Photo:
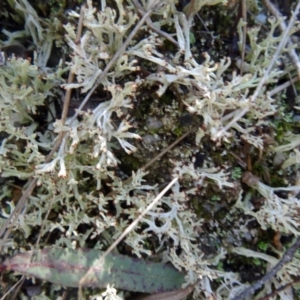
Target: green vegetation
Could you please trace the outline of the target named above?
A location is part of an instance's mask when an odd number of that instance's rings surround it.
[[[181,2],[170,0],[161,1],[153,7],[146,1],[103,1],[97,4],[89,0],[79,13],[81,1],[4,1],[1,17],[3,29],[0,35],[0,119],[1,241],[2,265],[1,294],[6,293],[19,279],[18,270],[25,275],[34,275],[48,282],[29,280],[23,283],[18,293],[19,299],[28,299],[28,285],[40,290],[31,299],[60,299],[66,293],[75,299],[77,295],[89,299],[131,299],[137,289],[123,287],[120,283],[127,280],[126,286],[134,286],[134,281],[122,273],[115,286],[96,285],[101,289],[72,290],[64,280],[65,289],[51,277],[37,276],[31,264],[26,271],[20,261],[12,266],[8,262],[30,257],[31,250],[52,249],[63,249],[76,255],[85,251],[106,251],[142,213],[146,213],[132,231],[112,250],[126,256],[132,261],[157,263],[161,271],[165,263],[189,285],[196,284],[191,298],[231,299],[277,264],[292,240],[300,235],[299,166],[300,159],[299,106],[299,83],[275,92],[282,84],[297,80],[297,64],[289,59],[289,50],[297,45],[283,46],[279,54],[280,45],[298,30],[300,24],[293,25],[290,31],[280,31],[283,19],[270,17],[262,27],[257,22],[261,1],[249,1],[247,24],[240,20],[238,1],[231,1],[226,7],[222,0]],[[300,260],[299,253],[263,286],[253,300],[293,281],[299,273]],[[150,211],[145,210],[173,179],[173,184]],[[141,26],[135,27],[147,10],[150,18]],[[292,300],[292,291],[288,296],[278,293],[278,299]],[[63,115],[71,91],[68,118]],[[82,109],[77,110],[86,97],[90,99]],[[289,11],[294,10],[296,3],[290,1]],[[68,276],[72,271],[63,268]],[[136,34],[125,42],[136,29]],[[293,286],[295,294],[300,290]]]

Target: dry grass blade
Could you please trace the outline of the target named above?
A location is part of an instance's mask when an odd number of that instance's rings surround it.
[[[78,115],[83,108],[86,104],[98,86],[104,78],[120,56],[125,52],[126,48],[132,40],[137,33],[141,27],[146,21],[148,17],[152,14],[153,10],[157,4],[158,2],[159,1],[154,1],[149,9],[131,32],[125,41],[119,49],[114,55],[113,57],[99,76],[96,83],[86,96],[76,111],[70,122],[70,124],[72,124],[78,116]]]
[[[19,281],[14,284],[0,299],[0,300],[4,300],[9,294],[13,292],[13,294],[10,299],[12,300],[17,298],[17,295],[25,279],[25,277],[23,274],[22,276],[19,280]]]
[[[295,77],[289,81],[286,82],[278,86],[277,86],[269,92],[269,94],[271,97],[277,94],[283,90],[297,82],[300,79],[297,77]]]
[[[166,33],[167,32],[162,31],[154,26],[150,18],[148,17],[147,16],[146,22],[149,27],[154,31],[160,35],[164,37],[172,43],[178,47],[180,47],[179,46],[178,42],[174,39],[173,38],[173,37]],[[133,0],[133,2],[138,11],[144,16],[145,14],[145,12],[143,8],[138,1],[139,0]]]
[[[175,183],[178,179],[176,176],[157,196],[146,208],[126,229],[119,237],[103,254],[98,260],[95,264],[96,265],[102,264],[106,256],[121,242],[123,238],[131,232],[134,228],[142,219],[158,202],[163,196]],[[79,292],[80,300],[82,297],[82,293],[81,291],[82,287],[92,271],[93,271],[93,268],[91,268],[80,281]]]
[[[240,70],[242,76],[243,73],[243,68],[245,56],[246,42],[247,25],[244,25],[243,28],[243,37],[241,51],[241,65]],[[245,23],[247,23],[247,5],[246,0],[241,0],[241,8],[242,18]]]
[[[300,62],[299,57],[296,52],[295,49],[291,49],[288,51],[288,55],[290,59],[290,60],[296,69],[297,70],[298,80],[300,80]],[[282,16],[274,4],[273,4],[268,0],[263,0],[264,3],[268,10],[278,19]],[[281,21],[279,25],[280,30],[284,33],[287,29],[287,27],[284,21]],[[291,47],[292,45],[291,39],[289,38],[288,37],[287,43],[288,47]]]

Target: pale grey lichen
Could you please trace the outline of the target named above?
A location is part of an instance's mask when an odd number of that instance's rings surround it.
[[[253,206],[250,204],[248,196],[242,202],[240,197],[235,206],[242,209],[247,213],[255,217],[261,226],[265,230],[270,227],[276,231],[279,231],[286,234],[293,234],[297,236],[300,234],[299,229],[300,222],[299,213],[300,207],[299,200],[294,194],[290,194],[286,197],[280,197],[276,195],[276,192],[284,191],[289,192],[293,191],[297,193],[300,191],[300,186],[293,186],[278,188],[273,188],[266,185],[259,181],[254,184],[250,186],[254,188],[265,198],[262,206],[259,210],[255,212]]]
[[[76,43],[75,28],[69,24],[65,25],[66,34],[65,39],[73,55],[68,67],[74,74],[77,80],[73,83],[65,83],[61,76],[66,69],[59,68],[51,74],[45,67],[50,53],[42,49],[53,42],[48,36],[49,32],[42,27],[35,12],[26,17],[26,31],[40,48],[33,63],[23,59],[13,57],[0,67],[0,131],[7,133],[0,146],[0,169],[2,178],[27,180],[32,177],[38,179],[38,186],[14,224],[12,238],[6,242],[4,252],[23,247],[34,248],[32,240],[26,243],[25,239],[35,234],[35,230],[43,225],[41,237],[55,232],[54,244],[73,248],[86,246],[87,242],[95,242],[94,247],[102,249],[108,246],[107,235],[112,240],[116,239],[139,214],[151,203],[158,193],[162,170],[179,179],[170,192],[161,199],[160,203],[143,218],[142,222],[124,241],[135,256],[148,258],[155,250],[161,258],[186,273],[187,284],[200,280],[195,290],[195,298],[201,293],[208,297],[229,299],[241,291],[245,286],[238,274],[217,270],[216,265],[225,259],[226,250],[221,247],[213,258],[206,258],[198,243],[198,238],[205,220],[198,215],[191,205],[191,199],[208,202],[206,190],[213,190],[217,193],[238,190],[236,208],[257,220],[262,229],[272,228],[287,234],[299,235],[299,199],[293,194],[279,197],[276,193],[280,191],[299,191],[297,186],[273,188],[257,180],[252,187],[265,198],[264,204],[256,211],[248,197],[243,196],[242,187],[231,181],[229,163],[217,164],[213,159],[213,153],[208,153],[202,167],[195,166],[194,154],[203,149],[204,140],[226,147],[246,142],[261,151],[265,148],[264,136],[257,134],[257,128],[271,124],[269,119],[277,110],[277,101],[267,93],[269,86],[287,73],[278,67],[274,68],[269,75],[265,88],[260,91],[256,100],[252,102],[251,93],[260,81],[280,40],[280,36],[273,36],[279,21],[270,20],[270,32],[263,38],[259,38],[260,28],[253,28],[248,31],[251,49],[246,58],[244,75],[238,75],[237,71],[231,71],[232,63],[230,58],[223,58],[215,63],[207,52],[201,65],[194,56],[190,41],[192,22],[186,15],[178,11],[173,1],[167,1],[158,6],[154,24],[158,29],[166,25],[177,38],[179,48],[167,53],[163,50],[164,39],[155,32],[143,33],[129,46],[102,81],[98,82],[99,77],[111,58],[124,42],[138,18],[132,3],[119,0],[115,2],[118,12],[101,1],[101,11],[97,11],[89,0],[84,11],[83,25],[84,29],[80,42]],[[201,124],[197,124],[193,145],[184,153],[182,149],[172,150],[166,170],[161,166],[151,183],[147,183],[147,173],[140,169],[130,169],[126,175],[133,178],[126,182],[120,173],[120,165],[136,150],[143,131],[144,143],[157,143],[157,148],[164,144],[178,124],[174,124],[180,114],[179,104],[172,98],[165,107],[165,117],[157,113],[161,111],[157,99],[168,98],[170,89],[178,94],[183,105],[190,114],[201,117]],[[76,120],[68,119],[64,125],[53,105],[51,109],[56,119],[47,124],[47,130],[42,129],[43,121],[37,117],[46,99],[61,87],[65,89],[80,89],[81,94],[88,92],[98,83],[107,96],[95,109],[81,112]],[[152,107],[153,115],[143,117],[141,129],[138,118],[133,122],[131,114],[135,101],[145,87],[155,92]],[[296,151],[295,159],[291,158],[284,163],[283,168],[288,168],[299,161],[298,136],[292,134],[286,138],[290,144],[274,147],[272,151]],[[4,204],[1,211],[3,217],[8,217],[16,205],[12,200],[12,190],[6,185],[3,189],[0,198]],[[44,163],[45,155],[51,150],[59,133],[65,134],[58,150],[50,162]],[[219,138],[218,133],[245,108],[248,114],[238,120]],[[114,288],[108,287],[107,291],[96,299],[120,299]],[[150,66],[147,76],[142,79],[138,76],[141,66]],[[33,10],[26,0],[22,0],[17,8],[21,10]],[[280,275],[281,284],[296,272],[285,267],[286,278]],[[242,255],[249,254],[244,247],[235,251]],[[80,15],[73,11],[70,16],[77,21]],[[43,219],[50,209],[54,217]],[[50,111],[43,108],[44,113],[50,121]],[[147,130],[158,130],[157,136]],[[243,23],[238,29],[241,36]],[[151,239],[158,241],[150,246]],[[214,290],[212,282],[219,285]],[[221,155],[228,153],[224,150]]]

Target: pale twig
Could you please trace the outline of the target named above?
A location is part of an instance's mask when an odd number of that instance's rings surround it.
[[[158,202],[164,195],[175,183],[178,179],[176,176],[156,197],[136,219],[129,225],[119,237],[103,254],[101,258],[102,259],[104,259],[108,253],[109,254],[122,240],[122,239],[126,237],[142,219]]]
[[[187,136],[194,131],[196,130],[193,128],[184,134],[158,154],[142,167],[139,169],[145,170],[150,166],[156,161],[164,155],[173,148],[181,141]],[[123,181],[122,183],[123,185],[127,184],[132,180],[132,176],[130,176],[130,177]],[[106,195],[106,197],[111,197],[115,192],[113,191]]]
[[[281,91],[285,89],[291,85],[299,80],[299,78],[297,77],[295,77],[290,80],[280,85],[275,87],[275,88],[268,92],[268,93],[271,97],[275,95]]]
[[[253,94],[248,101],[254,103],[261,92],[265,83],[266,82],[271,71],[283,48],[286,44],[289,36],[289,33],[294,25],[297,17],[297,14],[300,8],[300,1],[299,1],[295,10],[292,14],[292,16],[290,19],[289,24],[286,31],[284,33],[280,42],[268,67]],[[214,139],[216,139],[221,138],[226,131],[235,123],[239,120],[248,112],[249,108],[247,107],[239,112],[227,125],[216,134]],[[251,103],[249,103],[250,107]]]
[[[243,27],[243,39],[241,43],[242,43],[241,48],[241,62],[240,73],[242,76],[243,72],[243,68],[245,56],[246,42],[247,25],[245,24]],[[247,9],[246,0],[241,0],[241,8],[242,18],[244,23],[247,23]]]
[[[106,75],[111,68],[119,58],[125,52],[126,48],[129,44],[140,28],[145,22],[148,17],[152,14],[153,10],[157,3],[157,1],[155,1],[151,7],[149,9],[131,32],[125,41],[107,65],[105,69],[102,71],[93,87],[86,96],[76,111],[76,112],[72,118],[71,117],[70,125],[75,121],[79,114],[94,92]]]
[[[19,200],[15,208],[10,215],[5,221],[0,230],[0,237],[5,233],[4,237],[0,240],[0,251],[2,251],[2,248],[8,237],[10,235],[11,229],[15,221],[13,219],[20,214],[25,205],[27,198],[30,196],[36,185],[38,180],[35,178],[30,181],[29,185],[22,195],[22,196]],[[9,226],[10,224],[11,222],[11,226]]]
[[[15,291],[19,291],[25,279],[25,275],[22,275],[20,279],[0,298],[0,300],[4,300],[11,292],[15,292],[13,293],[16,294]]]
[[[66,91],[63,107],[62,114],[61,118],[62,124],[66,124],[65,123],[67,117],[70,101],[72,90],[73,89],[69,89]],[[75,44],[78,44],[81,38],[83,25],[84,9],[83,5],[81,8],[80,16],[77,29]],[[70,70],[68,79],[68,83],[72,83],[74,81],[75,73]]]
[[[155,157],[146,164],[143,168],[143,169],[147,169],[150,166],[157,160],[164,155],[187,136],[195,130],[194,128],[184,134],[180,137],[174,142],[166,148]]]
[[[66,92],[64,99],[63,104],[61,119],[63,125],[64,125],[66,120],[69,108],[72,89],[68,89]],[[82,33],[83,25],[84,9],[84,5],[81,6],[79,21],[78,21],[76,37],[75,44],[79,43]],[[61,143],[64,136],[64,133],[60,132],[56,142],[50,152],[47,156],[44,163],[47,163],[51,161],[52,157],[59,147]],[[67,83],[71,83],[74,81],[75,73],[70,70]],[[27,196],[29,197],[31,193]]]
[[[176,176],[156,197],[147,207],[123,232],[111,246],[105,251],[94,265],[98,266],[102,264],[106,256],[124,239],[145,216],[158,202],[164,195],[172,186],[178,179]],[[80,288],[83,286],[86,279],[90,275],[93,270],[92,266],[87,273],[83,277],[80,281]]]
[[[300,237],[298,237],[296,241],[286,252],[282,257],[278,263],[264,276],[259,280],[246,289],[240,294],[232,299],[233,300],[241,300],[247,298],[251,296],[267,282],[271,280],[284,266],[292,260],[296,252],[300,246]]]
[[[294,285],[299,284],[300,280],[299,276],[298,278],[297,276],[296,279],[294,281],[284,285],[278,288],[274,291],[265,296],[258,299],[259,300],[267,300],[271,298],[275,299],[274,298],[274,296],[275,296],[281,292],[287,289],[292,287]]]
[[[215,39],[212,32],[208,29],[205,23],[201,17],[200,16],[198,12],[197,14],[196,14],[202,25],[207,33],[210,34],[213,40]]]
[[[179,45],[177,41],[170,35],[163,31],[155,27],[152,22],[150,17],[149,16],[146,20],[147,25],[155,32],[164,37],[174,44],[178,47],[179,47]],[[132,0],[132,1],[136,8],[140,13],[143,17],[144,16],[146,12],[145,11],[138,1],[139,0]]]
[[[299,57],[296,52],[295,49],[291,49],[288,51],[288,55],[292,64],[293,64],[297,71],[298,79],[299,81],[300,79],[300,62]],[[275,5],[268,0],[263,0],[264,3],[268,10],[278,19],[282,18],[282,16],[280,12],[278,10]],[[284,20],[283,19],[279,24],[279,27],[282,32],[284,32],[288,29]],[[290,38],[288,37],[287,45],[288,47],[289,48],[293,46],[293,44]]]

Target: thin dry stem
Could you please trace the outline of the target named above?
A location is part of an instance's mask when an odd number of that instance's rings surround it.
[[[282,257],[278,263],[264,276],[259,280],[246,289],[240,294],[232,299],[233,300],[240,300],[245,299],[251,296],[267,282],[271,280],[284,266],[292,260],[296,252],[300,246],[300,237],[298,237],[296,241],[286,252]]]
[[[268,92],[271,97],[275,95],[285,89],[299,80],[299,78],[297,77],[295,77],[290,80],[278,86],[277,86],[269,92]]]
[[[175,177],[157,196],[137,218],[129,225],[119,237],[101,256],[95,264],[96,265],[101,265],[106,256],[127,236],[142,219],[158,202],[164,195],[174,184],[178,179],[179,178]],[[80,281],[80,290],[82,286],[83,286],[86,279],[89,276],[93,269],[93,266]]]
[[[244,25],[243,28],[243,37],[241,51],[241,62],[240,73],[242,76],[243,72],[243,68],[245,56],[246,41],[247,25]],[[241,8],[242,18],[245,23],[247,23],[247,7],[246,0],[241,0]]]
[[[88,101],[101,82],[104,78],[120,56],[125,52],[126,48],[141,27],[146,21],[148,17],[152,14],[154,8],[157,4],[158,1],[155,1],[149,9],[131,32],[123,44],[120,48],[115,54],[106,67],[101,73],[98,78],[94,86],[86,96],[76,111],[74,115],[71,119],[70,124],[72,124],[78,116],[80,112]]]
[[[149,16],[146,20],[147,25],[155,32],[169,40],[171,42],[178,47],[179,47],[179,45],[177,41],[170,35],[163,31],[162,31],[154,26]],[[146,12],[145,11],[138,1],[139,0],[132,0],[136,8],[142,16],[144,16]]]
[[[169,151],[172,149],[181,141],[187,136],[194,131],[195,131],[195,129],[191,129],[180,137],[170,145],[163,150],[142,167],[139,169],[145,170],[152,165],[153,165],[153,163],[163,156]],[[124,181],[123,180],[123,185],[127,184],[132,180],[132,176],[131,176]],[[116,192],[112,191],[106,196],[109,197],[113,195]]]
[[[62,124],[66,124],[65,123],[67,116],[70,103],[71,93],[72,93],[72,89],[68,89],[66,92],[64,101],[61,119],[62,120]],[[75,43],[78,44],[81,38],[83,25],[84,10],[84,6],[81,7],[81,8],[79,21],[77,29],[76,39]],[[74,81],[75,73],[70,70],[68,79],[68,83],[72,83]]]
[[[147,163],[143,168],[144,169],[146,169],[150,166],[156,161],[164,155],[173,148],[181,141],[187,136],[194,131],[195,131],[195,129],[191,129],[180,137],[174,142],[166,148],[156,156]]]
[[[21,286],[25,279],[25,275],[22,275],[20,279],[0,298],[0,300],[4,300],[6,297],[7,296],[12,292],[14,292],[14,295],[16,295],[16,290],[17,292],[19,291]],[[13,300],[16,297],[12,297]]]
[[[13,225],[17,217],[23,209],[25,205],[27,198],[30,196],[36,185],[38,180],[35,178],[30,181],[29,185],[18,202],[15,208],[9,217],[0,228],[0,237],[5,233],[4,237],[0,240],[0,251],[2,251],[2,248],[7,239],[11,232],[11,228]],[[11,222],[11,227],[10,225]]]
[[[297,14],[300,8],[300,1],[299,1],[295,10],[292,14],[292,16],[290,19],[289,24],[285,32],[284,33],[282,38],[271,61],[269,66],[260,82],[255,90],[254,94],[250,97],[249,102],[250,100],[253,104],[255,102],[261,91],[262,90],[265,83],[266,82],[271,71],[282,50],[286,44],[288,40],[289,36],[289,33],[294,25],[297,18]],[[248,112],[249,108],[245,108],[237,115],[222,129],[217,133],[215,137],[216,139],[221,138],[226,131],[235,123],[239,120]]]
[[[291,49],[288,51],[288,55],[292,64],[293,64],[297,71],[298,79],[299,81],[300,79],[300,61],[298,55],[295,50],[296,49]],[[268,0],[263,0],[264,3],[268,10],[278,19],[282,17],[281,13],[278,10],[275,5]],[[280,30],[283,32],[287,31],[288,30],[285,22],[283,21],[281,21],[279,25]],[[287,44],[288,47],[292,47],[293,44],[290,37],[288,37]]]
[[[294,281],[284,285],[274,291],[275,292],[270,293],[267,295],[258,299],[259,300],[267,300],[274,297],[275,296],[281,292],[297,284],[299,284],[300,280],[299,276],[298,278],[297,276],[296,279]]]

